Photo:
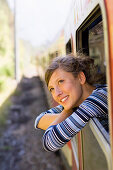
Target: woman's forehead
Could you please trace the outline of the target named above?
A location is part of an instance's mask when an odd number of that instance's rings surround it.
[[[64,78],[68,78],[73,76],[73,74],[62,69],[59,68],[55,70],[51,76],[50,81],[49,79],[48,87],[51,86],[53,86],[51,85],[59,80],[59,79]]]
[[[49,87],[51,83],[57,81],[57,79],[58,79],[63,76],[64,71],[61,69],[56,69],[52,74],[49,81],[48,85]]]

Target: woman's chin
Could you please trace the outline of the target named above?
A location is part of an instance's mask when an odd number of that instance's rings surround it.
[[[69,111],[70,109],[71,111],[72,107],[65,106],[67,107],[63,106],[65,110]]]

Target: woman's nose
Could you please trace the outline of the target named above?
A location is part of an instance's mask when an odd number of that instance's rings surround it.
[[[55,87],[55,95],[56,97],[62,94],[62,90],[61,89],[57,87],[56,89]]]

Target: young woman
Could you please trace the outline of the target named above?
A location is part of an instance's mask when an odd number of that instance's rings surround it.
[[[87,56],[80,56],[76,57],[72,54],[64,57],[59,57],[55,58],[48,68],[45,75],[45,80],[49,90],[53,97],[56,102],[60,104],[58,106],[40,114],[35,121],[35,127],[41,129],[46,130],[43,137],[43,144],[44,148],[48,151],[55,151],[59,149],[65,145],[75,135],[82,129],[91,118],[96,117],[106,117],[108,108],[107,101],[107,89],[106,85],[96,85],[97,82],[95,78],[96,78],[94,74],[95,72],[94,60]]]

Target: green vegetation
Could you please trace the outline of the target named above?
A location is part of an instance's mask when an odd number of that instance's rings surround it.
[[[0,128],[5,126],[7,117],[8,116],[8,112],[11,105],[11,101],[8,99],[7,99],[0,108]]]
[[[13,42],[13,22],[13,16],[8,6],[7,1],[8,0],[0,0],[0,99],[5,99],[1,107],[0,105],[0,133],[1,131],[1,130],[4,126],[6,123],[7,118],[8,114],[9,106],[10,108],[11,103],[10,99],[6,97],[4,97],[5,95],[8,96],[7,94],[3,95],[4,92],[10,94],[8,93],[9,87],[9,78],[10,80],[13,76],[14,78],[14,64],[13,59],[14,61]],[[10,84],[11,86],[11,83]]]
[[[11,12],[9,8],[6,0],[0,0],[0,92],[4,90],[4,86],[5,86],[6,79],[10,77],[10,78],[14,77],[14,66],[13,59],[14,61],[13,46],[13,17]]]
[[[8,151],[12,150],[12,146],[8,145],[6,145],[2,147],[2,150],[7,151]]]

